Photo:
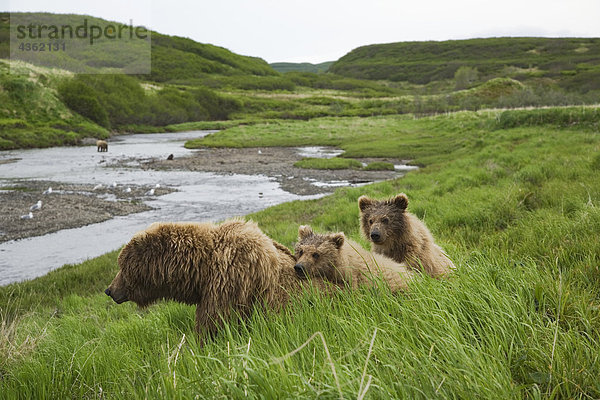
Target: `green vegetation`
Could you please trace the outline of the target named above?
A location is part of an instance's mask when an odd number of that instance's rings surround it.
[[[515,128],[521,126],[528,126],[551,125],[567,128],[572,126],[585,127],[597,132],[600,127],[600,109],[597,107],[573,107],[569,108],[552,108],[536,110],[512,110],[501,113],[497,122],[498,128]]]
[[[283,62],[273,63],[269,64],[273,69],[281,73],[292,72],[305,72],[320,73],[327,72],[328,68],[335,62],[333,61],[329,61],[316,64],[308,63],[295,63]]]
[[[394,170],[394,164],[387,162],[372,162],[365,166],[360,161],[350,158],[345,158],[335,157],[330,159],[316,158],[304,158],[293,165],[297,167],[308,169],[353,169],[376,170]]]
[[[571,125],[561,127],[565,109],[494,112],[466,112],[420,119],[401,117],[351,118],[298,121],[233,128],[207,138],[211,144],[274,145],[287,133],[291,144],[339,145],[352,157],[382,156],[414,159],[423,167],[397,180],[343,190],[321,199],[287,203],[250,215],[268,235],[289,246],[295,241],[299,224],[310,224],[318,231],[340,231],[366,244],[360,236],[356,200],[362,193],[381,198],[405,191],[410,199],[409,210],[424,220],[459,268],[450,280],[417,279],[407,295],[392,295],[384,288],[340,294],[326,300],[311,292],[280,313],[253,312],[247,323],[232,322],[203,348],[193,334],[194,308],[166,301],[141,312],[130,304],[116,305],[101,292],[116,273],[116,252],[78,265],[63,268],[35,280],[0,288],[0,391],[5,398],[76,397],[143,398],[290,398],[352,398],[364,395],[374,398],[598,398],[600,369],[600,242],[596,239],[600,228],[600,137],[592,122],[580,123],[591,114],[570,109]],[[507,117],[529,122],[526,126],[502,126]],[[316,338],[305,347],[300,346],[315,334]]]
[[[180,79],[195,78],[203,74],[244,75],[274,75],[278,74],[263,60],[255,57],[241,56],[221,47],[196,42],[186,38],[165,35],[150,31],[151,69],[150,80],[162,82]],[[111,40],[100,38],[93,46],[93,51],[84,43],[69,41],[69,51],[61,51],[53,53],[54,61],[53,65],[60,65],[63,69],[80,71],[109,73],[117,69],[127,70],[128,64],[134,55],[138,55],[147,50],[141,41]],[[78,27],[86,20],[88,25],[101,27],[103,32],[109,23],[114,26],[121,24],[90,16],[67,14],[37,13],[12,13],[20,23],[26,26],[30,23],[37,25]],[[9,58],[9,13],[0,13],[0,38],[4,38],[0,52],[0,58]],[[24,53],[23,60],[29,61]],[[122,57],[123,53],[131,57]]]
[[[345,150],[343,157],[353,158],[368,157],[394,157],[400,159],[410,159],[419,164],[424,165],[461,149],[474,141],[479,143],[481,139],[469,134],[470,126],[466,122],[481,124],[485,129],[494,130],[523,126],[534,126],[555,125],[559,127],[579,127],[597,131],[600,116],[598,107],[566,107],[544,109],[468,112],[460,112],[434,118],[416,119],[409,115],[377,117],[373,118],[324,118],[308,121],[304,123],[295,121],[278,121],[237,127],[186,142],[186,148],[215,147],[256,147],[326,145],[338,147]],[[461,121],[465,130],[462,136],[446,132],[445,125],[454,120]],[[430,133],[438,132],[437,136]]]
[[[208,44],[202,44],[186,38],[164,35],[152,31],[152,68],[151,79],[162,82],[178,79],[186,79],[195,78],[200,74],[247,75],[254,75],[263,76],[276,75],[275,71],[262,59],[255,57],[242,56],[231,52],[224,48]]]
[[[0,149],[76,144],[84,137],[105,137],[118,132],[153,132],[195,129],[220,129],[266,122],[334,117],[363,117],[411,114],[421,116],[465,110],[594,104],[600,103],[600,68],[597,55],[600,50],[598,39],[499,38],[458,41],[397,43],[361,47],[344,56],[323,73],[327,63],[319,64],[317,74],[311,65],[276,63],[279,73],[261,59],[237,55],[220,47],[151,32],[152,74],[126,76],[110,74],[73,76],[68,70],[110,71],[128,66],[111,62],[111,54],[138,54],[139,48],[122,42],[99,42],[92,53],[80,47],[59,56],[64,70],[50,69],[14,61],[10,65],[22,75],[8,76],[8,62],[0,61],[0,142]],[[59,24],[79,24],[83,16],[40,13],[18,14],[22,19]],[[8,39],[8,14],[0,12],[0,38]],[[0,41],[0,58],[8,57],[8,41]],[[111,22],[87,16],[90,24],[105,26]],[[22,127],[8,127],[16,119]]]
[[[364,167],[364,170],[391,170],[391,171],[395,170],[394,164],[387,162],[372,162],[370,163]]]
[[[330,73],[324,74],[318,74],[307,72],[289,72],[284,75],[297,85],[314,89],[337,90],[350,92],[359,97],[379,97],[402,93],[383,83],[375,82],[347,77]]]
[[[470,138],[444,132],[442,125],[453,118],[474,118],[471,113],[466,114],[458,113],[449,118],[416,120],[411,116],[391,116],[372,118],[323,118],[306,122],[288,121],[235,127],[215,134],[208,135],[200,139],[192,140],[186,143],[186,148],[215,147],[249,147],[326,145],[338,147],[345,150],[343,156],[348,158],[365,157],[385,157],[390,156],[402,159],[411,159],[420,162],[429,162],[429,158],[443,157],[463,147]],[[495,124],[494,120],[485,119],[486,123]],[[439,132],[437,136],[432,135],[431,131]]]
[[[195,88],[191,90],[180,90],[170,87],[147,93],[136,79],[125,75],[78,75],[72,79],[62,83],[57,89],[64,103],[74,110],[98,124],[107,128],[113,127],[118,129],[128,125],[135,125],[162,126],[193,121],[227,119],[230,113],[241,107],[235,100],[220,96],[205,88]]]
[[[120,64],[114,55],[131,54],[132,58],[141,53],[140,42],[99,40],[91,53],[88,47],[73,43],[67,52],[52,53],[53,62],[62,66],[63,70],[45,68],[13,60],[0,61],[0,150],[24,147],[41,147],[78,144],[83,137],[108,137],[111,132],[163,131],[166,125],[213,120],[227,120],[232,112],[241,110],[239,102],[230,96],[214,92],[211,87],[241,90],[294,90],[294,82],[280,76],[263,60],[253,57],[240,56],[220,47],[195,42],[189,39],[164,35],[152,31],[151,38],[152,74],[133,76],[105,74],[114,70],[127,69],[128,64]],[[79,26],[85,18],[89,25],[105,27],[112,22],[88,16],[44,13],[17,13],[18,21],[26,25],[29,21],[37,24]],[[0,58],[9,58],[9,13],[0,13],[0,40]],[[68,70],[84,71],[103,74],[74,76]],[[14,74],[9,75],[9,64]],[[28,60],[27,55],[23,53],[23,59]]]
[[[539,81],[545,79],[555,80],[560,87],[569,91],[583,93],[600,90],[600,61],[600,39],[594,38],[490,38],[433,42],[407,42],[371,45],[359,47],[342,57],[329,68],[329,72],[360,79],[405,81],[417,84],[428,84],[432,82],[452,79],[461,67],[475,68],[483,81],[496,77],[510,77],[523,81]]]
[[[341,158],[335,157],[327,159],[323,158],[304,158],[301,160],[294,163],[294,166],[301,168],[310,169],[324,169],[328,170],[343,169],[362,169],[362,163],[356,160],[347,158]]]
[[[112,132],[208,129],[228,129],[185,144],[189,148],[330,145],[346,150],[342,158],[301,160],[297,165],[306,168],[361,168],[360,157],[408,158],[423,168],[397,180],[341,191],[322,199],[287,203],[250,215],[273,238],[291,247],[300,224],[312,224],[317,231],[342,231],[367,246],[359,234],[357,199],[362,193],[381,198],[405,191],[410,197],[409,210],[424,220],[460,269],[448,282],[420,278],[406,295],[392,295],[384,288],[345,293],[325,299],[308,292],[282,313],[253,312],[248,322],[232,322],[203,348],[193,332],[194,308],[166,301],[141,312],[131,304],[117,305],[101,293],[116,273],[116,251],[78,265],[66,266],[36,280],[0,287],[0,392],[3,398],[195,398],[287,397],[464,398],[598,398],[600,369],[600,242],[596,239],[600,228],[600,110],[596,107],[566,107],[531,110],[463,112],[418,119],[414,116],[485,108],[598,103],[600,96],[600,39],[497,38],[461,41],[396,43],[361,47],[349,53],[323,73],[320,66],[275,64],[276,71],[260,59],[236,55],[223,48],[152,32],[152,74],[134,76],[70,74],[67,69],[125,67],[110,64],[111,52],[124,50],[106,42],[95,49],[104,61],[95,65],[85,52],[62,54],[65,71],[12,62],[19,75],[8,74],[8,62],[0,61],[0,149],[76,144],[84,137],[108,137]],[[0,58],[8,58],[8,14],[0,12]],[[30,18],[80,22],[81,16],[31,14]],[[391,163],[371,163],[364,169],[394,169]],[[299,347],[316,333],[315,339],[303,349]],[[91,22],[102,25],[108,22],[90,17]]]
[[[108,131],[84,118],[67,107],[58,99],[58,95],[52,86],[61,79],[61,72],[52,70],[31,68],[23,64],[15,63],[12,68],[26,70],[29,77],[9,73],[9,68],[7,64],[0,62],[0,150],[12,149],[26,147],[42,147],[55,146],[63,144],[77,144],[81,138],[88,136],[102,138],[108,137]]]

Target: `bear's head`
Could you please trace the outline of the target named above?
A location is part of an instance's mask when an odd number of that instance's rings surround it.
[[[128,291],[124,280],[120,270],[119,270],[117,274],[109,286],[104,292],[109,296],[118,304],[120,304],[124,302],[129,301]]]
[[[345,241],[345,237],[343,233],[324,234],[315,234],[310,226],[300,226],[298,234],[298,242],[295,247],[296,263],[294,267],[297,275],[302,278],[315,277],[326,279],[333,282],[343,281],[341,272],[336,268],[339,264],[341,249]]]
[[[152,269],[153,262],[152,257],[152,253],[149,247],[151,243],[147,240],[148,235],[142,232],[134,236],[125,246],[121,251],[118,258],[119,271],[105,292],[109,296],[118,304],[128,301],[132,301],[141,307],[145,307],[158,300],[166,297],[167,293],[165,287],[161,283],[164,273]]]
[[[406,228],[406,209],[408,205],[408,197],[403,192],[388,200],[378,200],[372,199],[366,196],[362,196],[358,199],[358,203],[360,212],[360,220],[362,231],[366,238],[378,245],[383,245],[394,236],[401,236],[404,232]]]

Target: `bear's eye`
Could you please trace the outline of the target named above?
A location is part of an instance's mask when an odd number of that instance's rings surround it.
[[[387,218],[383,218],[382,221],[382,223],[387,224],[389,223],[389,219]]]
[[[373,224],[373,219],[369,219],[369,224]]]
[[[319,258],[320,254],[319,256],[319,253],[313,253],[312,256],[315,260]]]
[[[298,256],[301,257],[303,254],[303,250],[299,250],[298,252]]]

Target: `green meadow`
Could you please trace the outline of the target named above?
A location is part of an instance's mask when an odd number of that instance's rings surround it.
[[[187,145],[191,147],[226,146],[334,145],[345,149],[345,158],[378,156],[410,159],[421,168],[398,179],[358,188],[341,189],[322,199],[285,203],[248,216],[269,235],[291,248],[300,224],[311,224],[317,232],[340,231],[368,246],[359,233],[357,198],[363,194],[381,198],[405,191],[409,198],[409,210],[425,221],[436,238],[459,267],[449,280],[417,279],[406,294],[393,295],[384,287],[353,292],[341,291],[329,299],[308,291],[280,313],[255,310],[247,321],[228,321],[217,337],[201,347],[194,331],[194,308],[166,301],[141,310],[128,303],[117,305],[102,292],[115,275],[117,251],[78,265],[66,266],[37,279],[0,288],[0,393],[2,398],[211,398],[377,399],[482,398],[600,398],[600,139],[596,107],[495,112],[466,112],[416,119],[412,115],[277,122],[234,127]]]

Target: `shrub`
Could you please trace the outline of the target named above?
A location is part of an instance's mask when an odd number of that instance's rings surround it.
[[[17,76],[11,79],[4,81],[2,85],[9,94],[12,100],[21,103],[25,103],[35,92],[35,84],[26,78]]]
[[[228,97],[220,96],[208,89],[199,87],[188,91],[170,87],[165,87],[157,92],[146,93],[136,78],[123,75],[79,75],[63,82],[59,87],[59,93],[64,103],[74,111],[104,127],[111,127],[119,129],[137,124],[141,125],[162,126],[192,121],[215,120],[227,119],[230,113],[237,111],[241,108],[239,101]]]
[[[460,90],[465,89],[469,87],[478,80],[478,76],[479,74],[477,68],[466,66],[460,66],[455,73],[454,77],[455,81],[455,89]]]
[[[63,102],[74,111],[104,127],[110,128],[109,116],[107,112],[97,99],[94,90],[83,82],[75,79],[64,82],[58,88],[59,94]]]
[[[552,125],[565,127],[568,126],[580,126],[597,127],[600,123],[600,109],[596,108],[576,107],[569,107],[565,108],[538,109],[534,110],[511,110],[502,112],[497,120],[497,127],[503,129],[521,126]]]

